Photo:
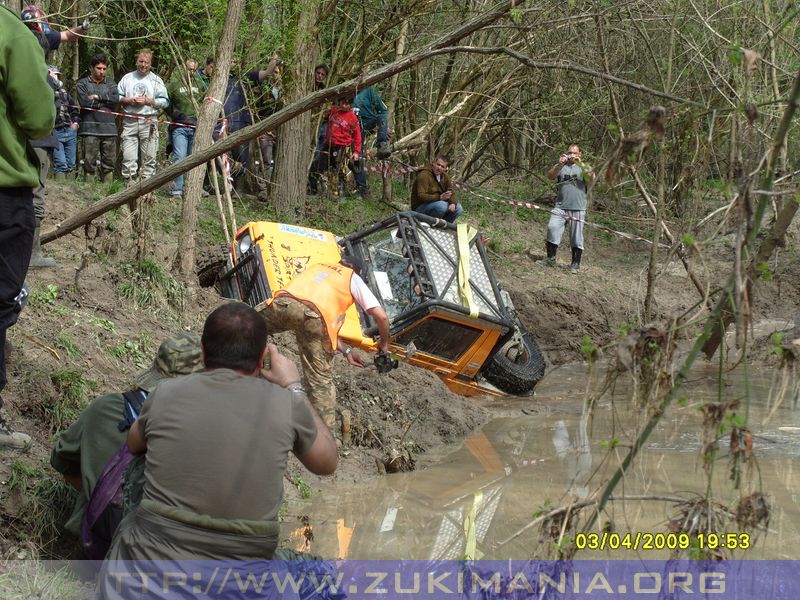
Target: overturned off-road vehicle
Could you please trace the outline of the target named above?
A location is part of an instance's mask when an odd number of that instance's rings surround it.
[[[359,256],[366,265],[361,277],[380,300],[391,321],[391,352],[408,363],[434,371],[456,394],[529,395],[545,372],[545,361],[532,335],[526,331],[517,316],[508,293],[501,289],[490,266],[481,237],[467,225],[456,226],[417,213],[403,212],[338,240],[332,233],[293,225],[268,222],[251,222],[240,228],[226,256],[200,255],[197,267],[198,278],[204,287],[216,286],[223,296],[245,302],[260,310],[278,289],[282,289],[312,263],[338,262],[343,251]],[[376,351],[377,326],[355,303],[349,310],[339,335],[350,345],[368,351]]]

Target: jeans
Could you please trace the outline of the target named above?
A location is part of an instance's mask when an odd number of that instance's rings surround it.
[[[195,133],[195,129],[188,127],[176,127],[172,133],[172,144],[173,148],[172,163],[174,164],[190,155],[192,151]],[[184,175],[180,175],[175,178],[172,191],[176,194],[183,191],[184,179]]]
[[[59,146],[53,150],[54,173],[64,173],[75,170],[76,160],[77,136],[77,131],[69,127],[56,128],[56,134],[59,142]]]
[[[454,212],[450,212],[448,209],[450,202],[443,200],[439,200],[419,205],[413,210],[419,213],[438,218],[442,218],[449,223],[453,223],[463,212],[463,208],[460,203],[456,203],[456,208]]]
[[[359,117],[362,129],[362,145],[361,158],[364,158],[366,151],[366,145],[363,140],[366,134],[377,127],[377,145],[388,142],[388,113],[383,113],[369,118]],[[367,181],[367,174],[365,169],[360,169],[353,174],[359,191],[366,191],[368,186]]]

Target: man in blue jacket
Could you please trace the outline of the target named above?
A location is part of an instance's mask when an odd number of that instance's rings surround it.
[[[358,115],[362,130],[362,137],[373,130],[377,130],[377,157],[382,160],[388,158],[391,154],[390,145],[388,139],[388,110],[380,95],[372,85],[357,92],[353,105],[354,112]],[[368,189],[366,173],[364,169],[355,169],[355,176],[358,192],[363,197],[368,194]],[[366,144],[362,144],[362,160],[364,157]]]

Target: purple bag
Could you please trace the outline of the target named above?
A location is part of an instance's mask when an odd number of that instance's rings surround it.
[[[80,541],[88,559],[93,560],[103,560],[110,546],[111,539],[121,519],[123,494],[123,475],[127,467],[134,457],[127,447],[127,443],[123,443],[107,463],[96,484],[85,510],[82,522]],[[99,523],[102,516],[103,522]]]

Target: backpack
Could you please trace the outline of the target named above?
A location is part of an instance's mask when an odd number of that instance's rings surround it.
[[[136,458],[129,450],[125,441],[107,462],[93,489],[88,503],[85,509],[81,527],[80,542],[88,559],[93,560],[102,560],[108,551],[115,532],[123,516],[123,477],[130,463]],[[118,425],[119,431],[127,431],[140,414],[143,403],[148,393],[141,389],[123,393],[125,401],[123,418]]]

